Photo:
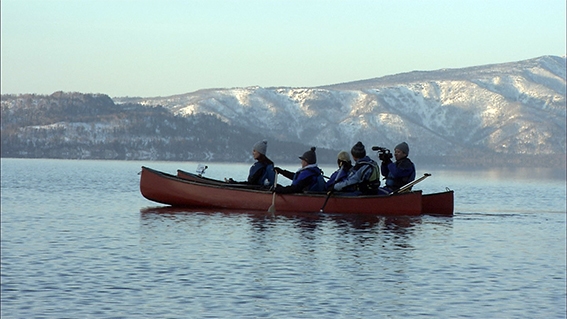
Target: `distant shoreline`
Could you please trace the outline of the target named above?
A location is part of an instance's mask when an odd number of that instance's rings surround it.
[[[475,168],[507,168],[511,167],[524,168],[536,168],[567,169],[567,158],[566,154],[551,154],[546,156],[536,155],[514,155],[513,157],[503,156],[486,158],[478,157],[470,159],[463,159],[460,157],[410,157],[415,164],[419,166],[434,167],[440,167],[460,169]],[[254,162],[251,157],[249,160],[239,161],[192,159],[166,159],[158,158],[154,159],[146,158],[105,158],[101,157],[91,158],[56,157],[4,156],[0,159],[42,159],[65,160],[92,160],[115,161],[136,161],[159,162],[185,162],[218,163],[245,164]],[[298,163],[288,160],[282,160],[272,159],[280,165],[293,165]],[[334,161],[319,160],[319,165],[335,165]],[[371,156],[374,160],[378,161],[378,159]]]

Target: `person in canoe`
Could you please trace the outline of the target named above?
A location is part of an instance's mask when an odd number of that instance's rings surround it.
[[[253,146],[252,154],[255,162],[250,168],[248,177],[247,181],[241,182],[234,181],[232,178],[224,180],[228,183],[239,184],[259,185],[267,188],[271,188],[273,186],[275,177],[274,164],[266,155],[267,151],[267,140],[262,141],[258,142]]]
[[[338,168],[330,177],[326,183],[326,190],[332,190],[334,185],[335,184],[342,181],[346,179],[352,167],[351,159],[349,153],[345,151],[341,151],[337,157],[337,162]]]
[[[415,179],[416,171],[413,162],[408,158],[409,152],[409,146],[405,141],[395,146],[394,151],[395,163],[393,163],[391,159],[392,157],[390,153],[386,154],[381,153],[378,158],[382,161],[381,166],[381,173],[386,179],[386,184],[383,189],[389,192],[395,191],[406,184],[413,181]]]
[[[365,146],[359,141],[351,148],[351,154],[355,162],[354,166],[350,171],[348,177],[344,180],[334,184],[333,190],[348,193],[352,195],[374,195],[378,194],[380,183],[380,171],[377,163],[369,157],[366,154]]]
[[[298,193],[306,191],[315,192],[323,192],[325,189],[325,182],[323,178],[323,173],[317,165],[317,160],[315,151],[317,147],[310,147],[312,148],[299,157],[301,160],[301,168],[295,173],[276,167],[275,166],[275,171],[287,178],[292,180],[291,185],[285,186],[277,185],[274,191],[279,194],[294,193]]]

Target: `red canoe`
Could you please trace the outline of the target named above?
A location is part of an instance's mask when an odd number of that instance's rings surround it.
[[[444,192],[427,194],[422,194],[422,205],[421,214],[453,216],[454,211],[454,193],[451,189]],[[218,180],[208,178],[195,174],[181,170],[177,170],[177,176],[181,178],[198,182],[210,183],[220,185],[227,185],[226,183]]]
[[[219,208],[226,209],[267,211],[272,204],[272,191],[258,189],[252,189],[243,185],[228,184],[215,180],[203,178],[193,174],[188,173],[190,178],[183,178],[148,168],[142,167],[140,190],[144,197],[153,201],[173,206]],[[422,205],[423,197],[420,190],[406,193],[387,196],[358,196],[358,197],[334,195],[330,197],[325,207],[325,212],[330,213],[373,215],[419,215],[423,213]],[[275,198],[275,211],[300,212],[319,212],[326,198],[326,194],[278,194]],[[453,211],[452,203],[453,193],[449,190],[444,196],[450,196],[451,204],[450,213],[446,211],[436,211],[435,214],[452,215]]]
[[[454,212],[454,194],[453,190],[446,190],[448,191],[438,193],[422,194],[422,214],[452,216]]]

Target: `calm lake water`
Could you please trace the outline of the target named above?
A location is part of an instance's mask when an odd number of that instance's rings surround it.
[[[418,168],[418,177],[427,171],[433,175],[417,185],[426,192],[444,191],[446,187],[455,190],[455,216],[451,217],[375,218],[360,219],[338,215],[242,213],[215,211],[169,209],[145,199],[139,193],[139,172],[142,165],[173,173],[179,168],[194,172],[198,163],[1,159],[1,318],[427,318],[566,318],[566,190],[565,171],[542,170],[471,171]],[[207,177],[245,180],[249,164],[208,163]],[[299,164],[279,165],[293,171]],[[324,167],[327,176],[333,171],[333,167]]]

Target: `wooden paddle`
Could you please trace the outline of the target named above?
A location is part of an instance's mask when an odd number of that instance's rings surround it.
[[[334,191],[334,184],[336,183],[336,179],[335,182],[328,186],[332,187],[331,188],[328,192],[325,200],[323,205],[320,210],[320,213],[323,213],[324,211],[324,209],[330,197]],[[341,160],[339,163],[339,169],[342,169],[343,163]],[[329,177],[323,176],[325,178],[329,179]]]
[[[330,189],[332,190],[328,191],[325,201],[323,205],[320,210],[320,213],[323,213],[324,211],[324,209],[328,201],[334,190],[335,189]],[[332,188],[332,185],[331,186]]]
[[[276,171],[274,181],[274,189],[272,201],[272,205],[269,207],[268,212],[269,213],[274,214],[276,211],[275,202],[276,194],[275,189],[277,186],[277,180],[278,174]]]
[[[429,173],[425,173],[422,177],[407,184],[403,186],[397,190],[390,193],[389,195],[395,194],[398,193],[402,193],[410,190],[412,186],[422,181],[432,175]]]

